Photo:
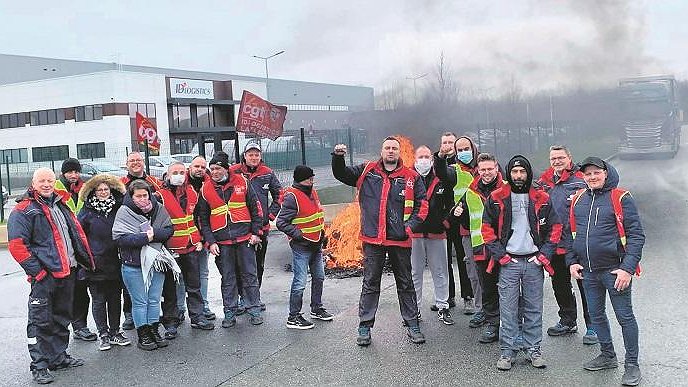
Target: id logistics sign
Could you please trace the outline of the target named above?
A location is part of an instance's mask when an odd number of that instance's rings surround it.
[[[170,98],[183,98],[206,99],[214,99],[213,81],[208,81],[187,79],[169,78],[170,88]]]

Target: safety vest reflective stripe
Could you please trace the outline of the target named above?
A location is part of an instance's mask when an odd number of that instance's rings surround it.
[[[304,234],[318,232],[324,229],[324,222],[323,224],[319,224],[315,226],[311,227],[303,228],[301,230]]]
[[[304,238],[310,241],[315,242],[320,241],[321,233],[324,228],[324,212],[321,207],[316,189],[312,189],[312,198],[307,196],[305,193],[292,187],[285,189],[285,194],[290,193],[294,195],[298,207],[296,217],[290,221],[294,225],[302,232]]]
[[[175,218],[171,219],[172,224],[183,224],[189,222],[193,220],[193,216],[191,215],[187,215],[189,216],[179,218]]]
[[[404,213],[403,220],[405,221],[409,219],[413,211],[414,201],[415,200],[405,200],[404,203]]]
[[[246,207],[246,203],[244,202],[235,202],[229,201],[227,204],[228,207],[232,209],[237,209],[239,208]]]
[[[196,226],[192,226],[188,228],[183,230],[175,230],[173,234],[173,237],[185,236],[189,236],[198,231],[197,227]]]
[[[172,237],[167,241],[166,246],[171,249],[176,250],[184,249],[193,245],[201,241],[200,233],[195,225],[193,215],[189,213],[195,208],[198,198],[193,188],[187,187],[186,193],[187,197],[187,208],[183,209],[174,194],[170,191],[166,189],[162,189],[157,192],[161,197],[163,205],[169,214],[174,231]]]
[[[227,205],[223,205],[216,208],[211,209],[211,215],[226,214],[228,211],[228,207]]]
[[[324,213],[322,212],[318,212],[310,216],[299,218],[295,218],[290,222],[293,224],[301,224],[311,222],[316,220],[320,218],[324,218]]]

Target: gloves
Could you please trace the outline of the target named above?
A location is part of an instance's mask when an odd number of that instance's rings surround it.
[[[549,259],[544,256],[544,255],[540,253],[536,258],[535,263],[539,265],[542,265],[551,277],[552,276],[554,275],[554,270]]]

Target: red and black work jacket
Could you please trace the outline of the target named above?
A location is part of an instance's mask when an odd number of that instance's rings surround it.
[[[335,177],[342,183],[359,188],[358,199],[361,211],[361,231],[360,238],[362,242],[377,245],[390,246],[411,247],[411,240],[410,236],[426,218],[428,213],[428,207],[425,187],[418,173],[404,166],[400,159],[395,170],[386,171],[381,159],[375,162],[369,162],[354,166],[347,167],[343,155],[332,155],[332,170]]]
[[[251,186],[245,178],[239,174],[231,173],[225,183],[217,183],[211,179],[205,182],[201,188],[201,193],[198,203],[198,220],[200,224],[202,236],[207,245],[217,244],[234,244],[246,241],[253,235],[262,236],[262,222],[263,216],[260,204]]]
[[[201,236],[194,219],[194,213],[198,200],[198,195],[190,185],[186,184],[178,187],[170,186],[172,187],[165,186],[156,192],[163,205],[170,216],[174,232],[172,236],[166,243],[166,247],[180,254],[185,254],[195,250],[195,244],[201,241]]]
[[[275,220],[277,214],[280,210],[280,198],[282,187],[277,177],[271,168],[267,167],[262,161],[253,171],[243,162],[230,167],[230,173],[238,173],[245,177],[250,183],[261,205],[263,213],[263,217],[262,228],[264,233],[267,234],[270,228],[269,221]],[[271,195],[272,201],[268,200]]]
[[[426,188],[426,200],[428,204],[428,214],[424,221],[420,224],[414,233],[412,233],[412,238],[446,239],[446,229],[448,226],[445,220],[448,209],[446,204],[450,201],[445,196],[453,196],[452,188],[447,188],[434,173],[434,168],[426,176],[421,178]]]
[[[48,202],[31,188],[21,198],[11,213],[8,222],[8,232],[9,250],[13,257],[22,267],[26,273],[29,281],[33,280],[40,281],[49,273],[55,278],[64,278],[70,275],[70,262],[66,247],[51,214]],[[59,196],[55,194],[51,205],[56,207],[63,215],[66,220],[75,258],[78,264],[89,270],[94,270],[95,264],[85,233],[73,212],[62,202]]]
[[[324,229],[324,212],[319,200],[317,192],[314,188],[310,190],[310,195],[304,192],[305,187],[297,186],[288,187],[284,191],[282,207],[276,220],[276,225],[279,230],[285,233],[289,240],[299,242],[303,240],[304,243],[320,243]]]
[[[583,174],[572,163],[570,167],[564,170],[559,178],[555,179],[554,171],[551,167],[544,172],[537,181],[538,188],[548,193],[553,207],[557,214],[563,226],[566,226],[569,222],[569,213],[572,197],[581,189],[587,188],[583,178]],[[567,252],[562,239],[556,249],[556,254],[562,255]]]
[[[511,189],[510,185],[506,184],[491,193],[485,205],[483,216],[482,235],[488,251],[492,259],[498,260],[507,254],[506,247],[508,241],[512,234],[512,212]],[[548,194],[542,191],[531,188],[528,194],[529,200],[527,214],[530,227],[530,234],[535,245],[543,255],[550,260],[561,238],[562,232],[562,226],[556,213],[553,209]]]
[[[151,187],[154,192],[158,190],[163,186],[163,182],[157,178],[151,175],[149,175],[144,172],[143,176],[139,177],[129,174],[121,178],[121,182],[125,185],[126,189],[132,181],[137,180],[143,180],[147,182]]]

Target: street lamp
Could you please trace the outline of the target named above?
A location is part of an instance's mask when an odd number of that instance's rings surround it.
[[[406,77],[407,80],[411,80],[413,81],[414,95],[414,103],[417,103],[417,96],[416,81],[419,79],[423,78],[429,74],[427,73],[413,77]]]
[[[264,60],[265,66],[266,90],[266,98],[269,102],[270,98],[269,91],[269,79],[268,64],[268,60],[272,58],[285,52],[284,50],[281,51],[277,52],[269,56],[265,57],[254,55],[252,56],[255,58],[259,59]]]

